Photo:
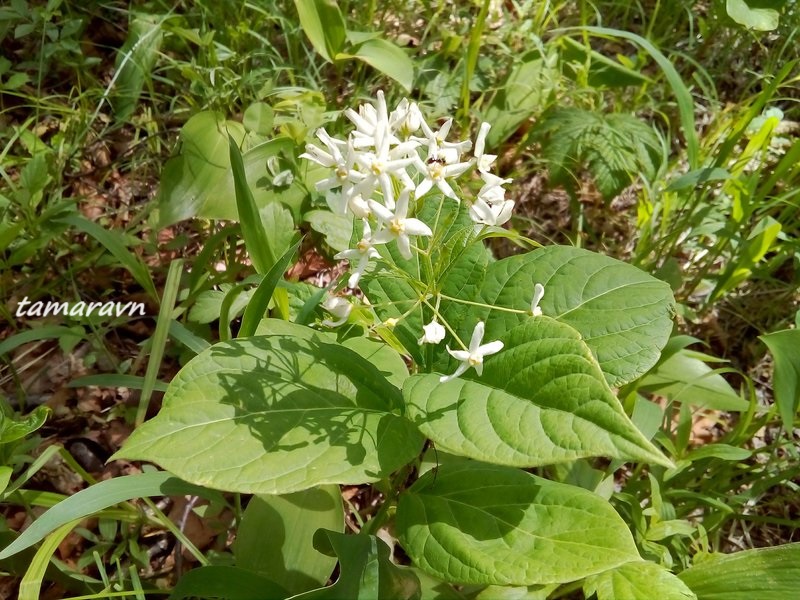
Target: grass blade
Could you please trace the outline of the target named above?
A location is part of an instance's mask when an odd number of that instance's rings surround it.
[[[277,285],[287,268],[290,261],[301,244],[302,238],[289,248],[272,267],[262,280],[257,289],[248,303],[243,315],[241,327],[236,337],[248,337],[254,335],[258,324],[264,316]]]
[[[122,240],[120,232],[107,229],[78,215],[69,215],[59,220],[91,236],[107,249],[131,274],[140,286],[154,299],[158,300],[158,294],[147,267],[135,254],[131,253]]]
[[[259,211],[247,182],[245,170],[241,152],[233,137],[229,135],[229,141],[230,159],[234,183],[237,207],[241,229],[245,244],[256,271],[260,274],[266,274],[276,261],[273,250],[265,231]]]
[[[15,540],[0,552],[0,561],[36,544],[57,529],[78,519],[82,519],[120,503],[136,498],[152,496],[197,495],[223,503],[223,497],[217,492],[185,482],[164,471],[151,471],[140,475],[124,476],[98,483],[64,499],[37,519]]]
[[[166,281],[155,330],[152,339],[151,353],[149,359],[135,422],[137,426],[143,424],[152,393],[155,389],[159,370],[169,332],[169,325],[172,320],[172,314],[180,284],[180,276],[182,271],[183,261],[179,259],[171,262]]]
[[[19,588],[19,600],[38,600],[40,596],[41,587],[45,572],[50,562],[50,559],[60,544],[64,539],[81,520],[77,519],[63,525],[50,534],[45,542],[36,553],[25,575],[22,579]]]

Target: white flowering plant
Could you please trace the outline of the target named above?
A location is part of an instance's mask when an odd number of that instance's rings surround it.
[[[508,197],[512,180],[492,171],[498,160],[485,149],[490,124],[482,123],[474,140],[451,140],[453,120],[432,126],[415,103],[404,99],[391,111],[380,91],[375,101],[344,111],[353,128],[344,139],[320,129],[302,157],[325,170],[315,185],[333,211],[352,220],[351,244],[335,256],[349,267],[318,301],[327,315],[311,325],[263,318],[253,335],[215,344],[188,363],[171,382],[160,413],[135,431],[116,457],[152,461],[190,483],[227,491],[291,498],[316,488],[336,499],[327,510],[342,517],[337,485],[373,484],[382,496],[375,515],[360,524],[359,541],[381,569],[374,575],[390,588],[374,597],[416,598],[437,582],[470,585],[490,597],[495,586],[537,586],[543,596],[580,581],[589,592],[616,577],[653,580],[655,597],[692,597],[680,580],[644,558],[626,525],[607,500],[616,469],[628,460],[662,472],[676,466],[631,420],[614,392],[654,366],[671,332],[674,302],[669,286],[628,264],[579,248],[550,245],[497,261],[485,244],[488,237],[511,234],[501,226],[511,219],[515,202]],[[579,463],[599,473],[604,484],[589,488],[532,474],[529,469]],[[359,594],[343,540],[330,531],[314,547],[339,555],[343,573],[331,589],[344,598]],[[395,568],[376,536],[402,546],[413,568]]]

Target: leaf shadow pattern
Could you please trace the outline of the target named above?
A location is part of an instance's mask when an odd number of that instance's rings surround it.
[[[421,449],[422,437],[410,421],[401,416],[402,398],[399,390],[386,380],[386,374],[351,350],[318,336],[271,335],[217,345],[210,350],[213,362],[221,367],[215,375],[215,384],[222,390],[217,402],[234,408],[233,420],[239,430],[245,424],[250,436],[260,442],[264,455],[273,455],[271,466],[279,468],[279,472],[261,474],[265,479],[294,472],[292,479],[298,478],[311,484],[291,489],[301,489],[320,482],[359,483],[384,477],[410,460]],[[236,364],[240,368],[225,368]]]

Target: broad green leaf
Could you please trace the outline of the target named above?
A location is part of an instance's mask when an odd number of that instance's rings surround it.
[[[297,232],[291,212],[281,202],[271,202],[259,210],[259,214],[268,242],[270,248],[276,259],[285,253],[288,248],[292,246],[294,240],[297,236]]]
[[[535,282],[543,284],[546,291],[540,304],[543,314],[565,323],[577,330],[596,357],[610,386],[619,386],[640,376],[656,363],[671,331],[674,302],[669,286],[631,265],[587,250],[566,246],[549,246],[521,255],[511,257],[489,264],[484,276],[474,262],[461,262],[443,282],[443,292],[448,295],[500,307],[529,311]],[[468,340],[478,319],[486,322],[486,341],[496,339],[530,317],[525,314],[463,306],[450,302],[442,302],[448,320],[454,310],[463,316],[453,324],[462,340]],[[476,290],[474,297],[470,289]]]
[[[537,50],[523,56],[520,63],[513,68],[504,84],[498,91],[486,112],[484,120],[492,124],[487,140],[487,147],[491,150],[507,139],[526,120],[542,113],[548,104],[548,100],[556,88],[559,75],[555,68],[555,56],[543,57]]]
[[[800,586],[800,542],[774,547],[748,550],[728,555],[712,555],[701,562],[677,575],[696,595],[698,600],[784,600],[795,597]]]
[[[255,102],[246,109],[243,116],[243,124],[248,131],[252,131],[260,135],[268,136],[272,133],[272,129],[274,118],[274,111],[270,105],[262,102]]]
[[[409,94],[412,90],[414,73],[414,66],[412,61],[404,51],[390,41],[380,38],[366,40],[353,50],[350,50],[354,57],[368,64],[383,74],[398,82]]]
[[[229,133],[239,145],[245,140],[245,129],[240,123],[225,120],[219,113],[204,111],[193,115],[180,131],[181,148],[179,154],[167,161],[162,174],[158,199],[160,227],[165,227],[179,221],[197,216],[210,219],[237,220],[238,216],[229,152]],[[288,187],[274,187],[265,167],[267,160],[282,154],[295,155],[297,150],[294,141],[287,137],[279,137],[246,149],[242,153],[245,173],[256,204],[259,208],[277,200],[297,212],[308,193],[298,178]]]
[[[124,476],[97,483],[62,500],[37,519],[12,543],[0,551],[0,561],[35,544],[60,527],[76,519],[81,519],[120,503],[131,499],[150,496],[197,495],[224,503],[220,495],[216,492],[184,482],[169,473],[158,471],[151,471],[140,475]]]
[[[488,586],[481,591],[475,598],[475,600],[548,600],[553,592],[559,587],[559,584],[552,584],[548,585],[522,586]]]
[[[293,0],[297,10],[301,27],[316,51],[328,61],[333,63],[333,58],[342,50],[346,40],[346,32],[344,18],[335,0]]]
[[[671,465],[669,461],[646,439],[625,414],[608,386],[589,349],[574,329],[547,317],[536,317],[509,331],[501,339],[505,345],[501,352],[487,359],[482,376],[477,377],[472,370],[460,378],[441,385],[438,374],[419,375],[409,378],[403,388],[408,414],[422,432],[444,451],[491,463],[523,467],[539,466],[594,456],[602,456]]]
[[[339,251],[343,251],[349,248],[353,229],[353,216],[337,214],[329,210],[312,210],[305,214],[304,218],[315,231],[323,235],[327,244],[334,250]]]
[[[739,412],[748,410],[749,402],[743,399],[720,374],[720,370],[713,369],[702,359],[703,355],[686,349],[681,349],[664,360],[659,364],[639,382],[639,389],[659,394],[671,400],[689,404],[696,407]]]
[[[771,31],[777,28],[779,24],[780,13],[772,8],[762,8],[752,7],[747,0],[726,0],[726,9],[728,14],[733,20],[749,29],[760,31]]]
[[[112,103],[117,121],[124,121],[132,115],[144,86],[150,77],[163,40],[163,31],[161,26],[164,20],[163,16],[132,12],[127,37],[117,56],[115,68],[115,86]]]
[[[422,335],[422,326],[433,318],[432,310],[421,306],[419,290],[412,284],[412,280],[420,280],[429,268],[427,275],[434,279],[446,279],[453,294],[465,298],[471,298],[477,293],[490,256],[483,244],[474,243],[474,225],[469,216],[466,203],[456,204],[448,199],[435,200],[431,198],[425,200],[416,216],[434,229],[434,238],[428,242],[421,242],[431,253],[428,267],[426,262],[420,263],[419,256],[415,254],[410,261],[401,258],[394,243],[378,247],[383,261],[394,265],[409,275],[407,279],[381,268],[380,260],[377,268],[365,274],[360,286],[382,320],[404,317],[393,332],[418,365],[426,365],[428,361],[417,341]],[[451,306],[451,311],[446,318],[453,325],[465,316],[465,305]]]
[[[568,582],[602,572],[640,558],[627,526],[610,504],[591,492],[543,479],[517,469],[476,463],[463,463],[441,467],[424,475],[399,498],[396,527],[402,546],[418,567],[449,582],[521,586]]]
[[[315,590],[293,597],[293,600],[420,600],[419,581],[412,569],[398,567],[391,562],[389,546],[377,538],[366,534],[348,535],[332,531],[320,530],[316,538],[316,546],[327,554],[338,557],[340,565],[340,576],[332,586]]]
[[[767,334],[759,337],[767,346],[772,355],[774,364],[773,389],[776,403],[782,420],[787,431],[792,431],[800,400],[800,346],[800,329],[790,329]]]
[[[677,577],[661,566],[651,562],[638,561],[629,563],[605,572],[591,578],[584,584],[584,593],[588,597],[595,593],[598,600],[697,600],[695,594]]]
[[[26,437],[40,428],[45,422],[52,412],[50,408],[46,406],[39,406],[23,417],[18,418],[14,418],[0,411],[0,444],[4,444],[17,441]]]
[[[289,322],[281,326],[286,333],[216,344],[189,362],[171,382],[159,414],[135,431],[115,457],[154,461],[189,481],[219,489],[249,493],[290,493],[326,483],[353,484],[379,480],[414,458],[420,450],[423,439],[411,422],[398,414],[402,409],[401,391],[387,379],[384,373],[357,353],[335,342],[335,338]]]
[[[193,569],[182,576],[169,596],[169,600],[182,600],[188,598],[216,598],[228,600],[282,600],[289,596],[288,592],[263,575],[242,568],[220,565],[213,565]]]
[[[321,528],[343,533],[344,529],[344,514],[340,489],[333,485],[314,488],[286,495],[257,495],[251,499],[243,515],[233,547],[237,566],[262,574],[292,593],[296,594],[314,588],[324,586],[336,566],[336,559],[322,554],[313,548],[314,533]]]

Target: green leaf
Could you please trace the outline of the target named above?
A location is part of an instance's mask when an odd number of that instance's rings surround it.
[[[474,243],[474,222],[470,219],[466,202],[459,204],[444,198],[440,204],[430,198],[424,202],[416,217],[435,228],[434,237],[427,246],[431,251],[430,263],[433,269],[432,279],[447,279],[448,292],[463,298],[474,299],[491,256],[483,244]],[[360,286],[382,320],[404,316],[393,332],[418,365],[427,365],[428,361],[422,353],[418,340],[421,336],[423,323],[429,322],[433,315],[431,311],[420,306],[420,293],[412,282],[421,278],[425,266],[420,264],[418,256],[414,255],[411,260],[405,260],[399,254],[394,243],[378,247],[383,261],[394,265],[407,274],[408,279],[380,267],[364,274]],[[469,312],[462,304],[450,309],[461,309],[460,320]],[[456,314],[447,314],[448,321],[452,324],[458,320]]]
[[[458,379],[441,384],[438,375],[417,375],[407,380],[404,390],[409,418],[442,450],[482,461],[512,466],[529,467],[569,461],[584,457],[603,456],[671,465],[669,461],[642,435],[625,414],[606,382],[589,349],[573,328],[546,317],[536,317],[509,331],[501,339],[504,343],[504,350],[486,360],[483,374],[479,378],[470,372]]]
[[[404,51],[390,41],[380,38],[366,40],[350,52],[356,58],[368,64],[380,72],[398,82],[409,94],[412,90],[414,73],[414,66],[412,61]]]
[[[133,113],[144,86],[150,77],[163,40],[163,30],[161,26],[166,17],[135,12],[131,12],[127,38],[117,54],[113,108],[116,119],[122,121],[128,119]]]
[[[320,554],[313,548],[314,532],[322,528],[342,533],[344,529],[344,515],[340,489],[336,486],[325,486],[281,496],[253,496],[244,513],[233,548],[237,566],[263,574],[293,594],[325,585],[336,565],[337,559]],[[263,544],[268,539],[270,544]]]
[[[57,219],[93,237],[106,248],[122,266],[128,270],[137,282],[148,294],[152,298],[158,301],[160,297],[157,293],[148,268],[139,256],[129,250],[124,236],[120,231],[107,229],[81,216],[75,215],[70,215]]]
[[[568,582],[602,572],[639,558],[634,542],[626,525],[610,504],[591,492],[543,479],[517,469],[474,463],[462,463],[441,467],[424,475],[399,498],[396,527],[401,543],[415,565],[435,576],[450,582],[517,586]]]
[[[693,98],[691,93],[670,59],[665,56],[653,43],[639,35],[628,31],[610,28],[590,26],[580,28],[587,32],[601,37],[626,39],[634,43],[649,54],[655,61],[661,69],[675,96],[682,129],[686,142],[687,156],[690,168],[695,169],[700,168],[699,142],[695,125],[695,110]]]
[[[329,62],[333,62],[333,58],[342,51],[346,40],[346,31],[344,18],[335,0],[293,0],[298,13],[301,27],[316,51]]]
[[[712,555],[701,562],[677,575],[697,596],[698,600],[781,600],[794,597],[800,587],[800,542],[775,547],[754,549],[727,555]]]
[[[262,222],[261,217],[248,183],[241,152],[234,138],[229,134],[229,157],[231,165],[238,215],[246,247],[254,266],[259,274],[266,274],[276,262],[278,257],[271,246]]]
[[[775,399],[782,420],[787,431],[792,431],[796,414],[800,405],[800,354],[798,350],[800,346],[800,330],[795,329],[773,332],[759,337],[767,346],[772,355],[774,364],[773,387]]]
[[[334,213],[328,210],[311,210],[303,216],[313,230],[323,235],[327,244],[334,250],[339,251],[347,250],[350,246],[353,228],[353,216]]]
[[[243,116],[243,124],[246,129],[261,135],[267,136],[271,136],[274,118],[274,111],[270,105],[262,102],[255,102],[246,109]]]
[[[638,561],[629,563],[591,578],[584,584],[584,593],[588,597],[595,593],[598,600],[670,600],[696,600],[695,594],[677,577],[661,566],[651,562]]]
[[[278,284],[287,268],[290,261],[299,247],[302,240],[300,239],[279,258],[264,277],[249,302],[244,312],[240,329],[237,337],[247,337],[254,334],[259,323],[267,311],[269,303]]]
[[[589,43],[584,44],[570,37],[565,36],[558,39],[562,46],[559,58],[565,70],[574,78],[576,74],[572,65],[586,66],[588,70],[586,84],[592,88],[605,87],[642,86],[653,82],[650,78],[641,73],[591,48]]]
[[[537,51],[523,56],[520,63],[514,66],[504,84],[500,88],[486,111],[484,120],[492,124],[487,140],[488,149],[495,148],[512,135],[523,122],[532,117],[538,116],[543,111],[556,88],[558,75],[549,57],[544,57]]]
[[[713,369],[702,359],[704,355],[685,349],[680,350],[663,360],[639,382],[640,390],[654,392],[671,400],[689,404],[696,407],[739,412],[748,410],[749,402],[740,397],[722,376],[719,370]]]
[[[159,414],[135,431],[115,457],[146,460],[163,465],[186,480],[216,488],[247,493],[290,493],[326,483],[353,484],[379,480],[416,457],[424,440],[411,423],[398,414],[403,405],[399,389],[387,380],[383,372],[353,351],[337,343],[332,335],[315,332],[309,328],[287,322],[281,325],[284,333],[217,344],[190,361],[171,382]]]
[[[180,130],[181,149],[179,154],[167,161],[162,174],[158,199],[160,227],[165,227],[179,221],[196,216],[212,219],[237,220],[238,214],[229,151],[228,134],[239,144],[245,139],[245,128],[239,123],[225,120],[219,113],[204,111],[193,115]],[[289,137],[279,137],[249,148],[242,153],[245,173],[256,204],[259,208],[277,200],[296,211],[308,194],[298,177],[289,187],[275,188],[266,174],[265,166],[268,159],[284,154],[295,155],[297,148]]]
[[[138,475],[124,476],[100,482],[62,500],[37,519],[12,543],[0,551],[0,561],[39,542],[56,529],[76,519],[82,519],[112,506],[131,499],[150,496],[197,495],[221,502],[225,502],[218,493],[182,481],[169,473],[158,471],[152,471]]]
[[[220,598],[228,600],[282,600],[288,596],[288,592],[275,583],[260,574],[237,567],[218,565],[201,567],[192,570],[182,576],[169,596],[169,600],[182,600],[186,598]]]
[[[63,540],[67,537],[72,529],[78,525],[80,521],[76,519],[63,525],[51,533],[36,553],[34,558],[19,585],[19,600],[39,600],[43,579],[51,558],[54,553]]]
[[[339,558],[341,575],[333,585],[295,596],[293,600],[403,600],[419,600],[419,580],[412,569],[398,567],[392,563],[388,546],[376,537],[364,534],[354,535],[346,535],[332,531],[320,530],[316,538],[316,546],[322,551]]]
[[[465,261],[455,266],[443,283],[443,293],[467,300],[477,301],[493,306],[529,311],[535,282],[544,284],[545,293],[540,305],[545,315],[567,324],[577,330],[596,357],[610,386],[619,386],[642,375],[656,363],[671,331],[674,302],[669,285],[654,278],[636,267],[590,251],[567,246],[550,246],[521,255],[515,256],[491,263],[484,274],[475,262]],[[476,321],[486,321],[486,341],[496,339],[530,317],[524,314],[470,307],[443,301],[443,309],[449,322],[456,327],[462,340],[469,340]],[[448,360],[448,365],[438,364],[442,369],[451,369],[455,363]],[[449,319],[456,313],[455,323]]]
[[[40,428],[44,424],[51,413],[51,409],[46,406],[38,406],[26,416],[16,420],[0,411],[0,444],[4,444],[17,441],[26,437]]]
[[[546,114],[536,130],[542,145],[544,157],[550,162],[551,179],[566,186],[573,186],[575,174],[585,167],[591,174],[599,190],[607,201],[617,195],[639,175],[649,179],[655,176],[661,161],[662,147],[659,139],[652,128],[632,115],[624,114],[607,115],[574,107],[560,107]]]
[[[759,8],[753,7],[745,0],[726,0],[726,9],[728,14],[733,20],[749,29],[760,31],[771,31],[777,28],[779,24],[780,14],[778,11],[771,8]]]

